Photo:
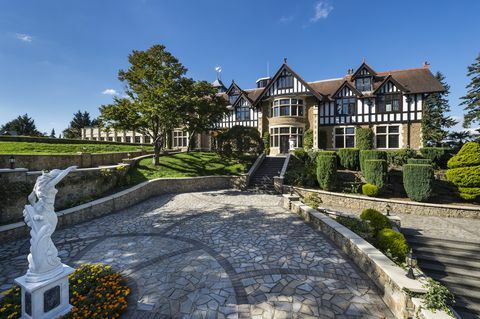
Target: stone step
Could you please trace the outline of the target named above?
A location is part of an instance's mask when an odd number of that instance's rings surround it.
[[[411,245],[415,256],[427,256],[436,257],[434,256],[456,258],[460,260],[476,261],[480,262],[480,252],[471,250],[457,251],[459,250],[447,249],[438,247],[420,246]]]
[[[464,251],[464,250],[471,251],[476,251],[480,252],[480,243],[463,241],[454,240],[429,237],[414,235],[409,234],[409,231],[402,229],[402,233],[404,233],[406,239],[411,245],[436,247],[447,248]]]
[[[450,266],[446,266],[438,262],[419,259],[418,261],[420,268],[426,272],[430,275],[434,275],[446,277],[449,276],[474,280],[480,279],[480,270],[475,270],[471,269],[467,270],[462,267]]]
[[[459,268],[465,269],[476,270],[480,269],[480,261],[463,259],[462,258],[458,258],[454,256],[445,256],[429,254],[424,253],[420,255],[416,255],[416,257],[419,261],[423,260],[432,262],[436,262],[443,265],[444,267],[453,266]]]

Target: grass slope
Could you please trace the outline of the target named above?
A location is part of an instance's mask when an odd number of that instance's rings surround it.
[[[0,154],[69,154],[81,152],[94,153],[123,152],[129,152],[143,149],[147,150],[151,150],[151,148],[132,145],[121,145],[99,144],[67,144],[69,143],[61,144],[40,143],[34,142],[0,142]]]
[[[147,158],[140,161],[135,169],[130,172],[131,179],[131,183],[136,184],[151,179],[166,177],[189,177],[215,175],[237,175],[246,172],[256,158],[254,157],[247,157],[240,159],[231,159],[221,158],[217,153],[199,152],[193,152],[189,153],[181,153],[170,155],[160,156],[160,166],[153,166],[151,158]]]

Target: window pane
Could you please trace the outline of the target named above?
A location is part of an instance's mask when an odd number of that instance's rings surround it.
[[[296,127],[292,127],[291,129],[291,133],[294,134],[298,133],[297,132],[297,128]]]
[[[278,128],[274,128],[274,134],[278,134],[279,130]]]
[[[278,147],[279,143],[279,135],[274,135],[274,139],[275,143],[274,142],[274,147]]]
[[[298,128],[298,132],[299,134],[303,134],[303,128]]]
[[[290,133],[289,131],[289,127],[281,127],[280,129],[280,133],[285,133],[289,134]]]
[[[342,135],[340,136],[336,136],[335,139],[335,147],[338,148],[344,148],[344,136]]]
[[[298,104],[303,104],[303,100],[299,99],[298,100]]]
[[[292,105],[291,108],[291,114],[292,116],[296,116],[297,114],[297,105]]]
[[[278,105],[279,104],[279,100],[275,100],[274,103],[274,105]]]
[[[344,134],[344,128],[335,128],[335,134]]]
[[[400,109],[399,104],[399,100],[393,100],[393,111],[399,111]]]
[[[346,130],[346,134],[355,134],[355,128],[351,127],[347,127]]]
[[[303,116],[304,114],[304,110],[303,106],[300,106],[299,104],[298,109],[298,116]]]
[[[385,126],[379,126],[376,128],[376,132],[379,133],[386,133],[387,131],[387,127]]]
[[[346,136],[346,147],[349,148],[353,148],[355,145],[355,137],[353,136]]]
[[[297,99],[291,99],[291,104],[297,104]]]
[[[393,135],[389,135],[388,139],[389,143],[389,148],[398,148],[399,146],[399,135],[395,135],[397,134]]]
[[[399,133],[399,126],[389,126],[388,129],[389,133]]]
[[[280,104],[285,105],[289,104],[289,99],[282,99],[281,101],[280,99]]]
[[[287,106],[285,106],[284,105],[280,107],[280,116],[289,116],[290,114],[289,115],[290,108],[287,104]]]
[[[386,142],[386,135],[378,135],[376,138],[376,143],[377,141],[376,146],[378,148],[385,148],[387,147]]]
[[[298,147],[303,147],[303,135],[298,135]]]

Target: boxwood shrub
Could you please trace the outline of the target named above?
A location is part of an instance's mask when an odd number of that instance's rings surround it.
[[[395,150],[391,150],[387,151],[387,160],[389,165],[394,166],[400,167],[407,163],[410,159],[414,158],[418,155],[416,151],[409,148],[403,148],[405,149]]]
[[[369,150],[373,149],[374,145],[374,133],[372,129],[371,128],[367,128],[357,127],[356,130],[355,138],[356,142],[356,146],[361,150]]]
[[[320,187],[324,190],[333,190],[336,180],[337,168],[337,160],[336,156],[330,155],[319,155],[317,158],[317,179]]]
[[[436,167],[441,168],[445,168],[449,159],[451,155],[448,149],[439,147],[425,147],[420,149],[420,152],[423,157],[431,160],[433,165]]]
[[[385,185],[387,181],[387,169],[388,169],[386,160],[376,159],[366,160],[364,164],[364,177],[367,182],[376,186],[381,190]]]
[[[458,153],[448,161],[448,169],[446,173],[446,176],[448,180],[458,187],[460,197],[466,200],[480,200],[480,143],[474,142],[466,142]]]
[[[405,190],[409,198],[415,201],[421,202],[427,200],[431,195],[433,191],[434,171],[432,165],[424,164],[407,164],[403,166],[403,182]]]
[[[399,263],[404,263],[408,250],[408,245],[403,234],[397,232],[391,229],[381,229],[377,235],[377,245],[379,249],[387,255],[390,255],[392,259]]]
[[[360,168],[363,173],[364,169],[364,164],[365,160],[378,159],[386,160],[387,156],[385,151],[377,150],[360,150],[360,157],[359,155],[360,163]]]
[[[376,197],[378,196],[380,191],[378,187],[375,185],[367,183],[367,184],[362,185],[362,193],[370,197]]]
[[[359,149],[353,148],[345,148],[339,150],[338,153],[340,164],[343,168],[350,170],[358,170],[359,168]]]
[[[431,165],[432,163],[433,162],[429,159],[419,158],[409,158],[406,164],[424,164]]]
[[[380,212],[374,209],[366,209],[361,212],[360,218],[364,221],[370,221],[369,225],[374,229],[375,233],[377,233],[381,230],[387,228],[387,229],[391,229],[392,227],[390,222],[388,218]]]

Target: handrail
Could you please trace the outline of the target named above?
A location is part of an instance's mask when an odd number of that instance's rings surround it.
[[[250,179],[256,171],[259,168],[266,156],[265,153],[262,153],[262,154],[258,156],[256,160],[246,175],[246,183],[248,187],[250,180]]]
[[[280,178],[284,178],[284,176],[288,167],[289,162],[290,160],[291,154],[287,154],[285,161],[280,174]]]

